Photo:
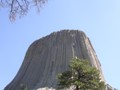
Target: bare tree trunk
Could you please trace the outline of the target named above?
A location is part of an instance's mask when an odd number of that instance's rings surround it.
[[[77,86],[76,84],[76,89],[74,90],[79,90],[78,84]]]

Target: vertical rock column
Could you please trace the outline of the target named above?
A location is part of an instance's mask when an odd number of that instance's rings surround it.
[[[58,73],[68,70],[68,66],[71,59],[75,56],[79,58],[83,58],[89,60],[92,66],[93,66],[100,70],[101,76],[101,78],[104,82],[104,78],[102,73],[101,66],[94,50],[89,39],[88,38],[84,33],[84,32],[76,30],[61,30],[63,31],[55,32],[32,43],[28,49],[28,50],[25,57],[20,69],[15,77],[11,82],[11,83],[6,86],[4,90],[20,90],[20,86],[21,84],[26,86],[29,87],[30,90],[42,90],[42,88],[46,88],[46,90],[55,89],[57,88],[57,81],[56,77]]]

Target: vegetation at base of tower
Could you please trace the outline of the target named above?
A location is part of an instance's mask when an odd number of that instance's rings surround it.
[[[8,8],[10,12],[9,14],[9,18],[12,20],[15,20],[17,15],[21,17],[22,16],[26,14],[31,8],[31,7],[36,6],[39,12],[40,7],[46,3],[48,1],[46,0],[0,0],[0,9],[1,7],[4,8]]]
[[[30,90],[26,85],[22,84],[20,84],[20,90]]]
[[[77,58],[73,58],[70,63],[69,66],[69,70],[62,73],[58,74],[57,79],[58,77],[58,90],[60,89],[73,88],[73,90],[105,90],[105,84],[104,82],[100,80],[100,74],[98,70],[94,67],[90,66],[89,62],[86,60]]]

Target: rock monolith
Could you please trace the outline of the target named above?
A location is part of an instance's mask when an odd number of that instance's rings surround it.
[[[65,71],[68,69],[68,65],[70,61],[73,57],[83,58],[89,60],[92,66],[93,66],[100,70],[101,80],[105,81],[104,80],[104,79],[101,68],[101,65],[99,61],[92,45],[89,39],[85,34],[84,32],[76,30],[63,30],[61,31],[55,32],[38,40],[37,40],[30,45],[30,47],[29,47],[23,62],[17,74],[10,84],[6,86],[4,90],[20,90],[21,86],[23,86],[28,88],[31,90],[52,90],[56,89],[57,85],[57,81],[56,77],[58,73]]]

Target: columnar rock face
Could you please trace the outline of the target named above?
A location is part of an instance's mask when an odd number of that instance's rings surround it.
[[[93,48],[89,39],[84,33],[84,32],[76,30],[61,30],[63,31],[55,32],[53,33],[36,41],[30,45],[27,52],[21,67],[15,78],[13,80],[4,90],[20,90],[20,85],[26,85],[31,90],[42,90],[43,87],[44,89],[45,90],[56,89],[57,85],[57,81],[56,77],[58,73],[65,71],[68,69],[68,65],[70,61],[73,57],[83,58],[89,60],[92,66],[93,66],[100,70],[101,78],[101,80],[105,81],[101,70],[101,66],[99,61]]]

